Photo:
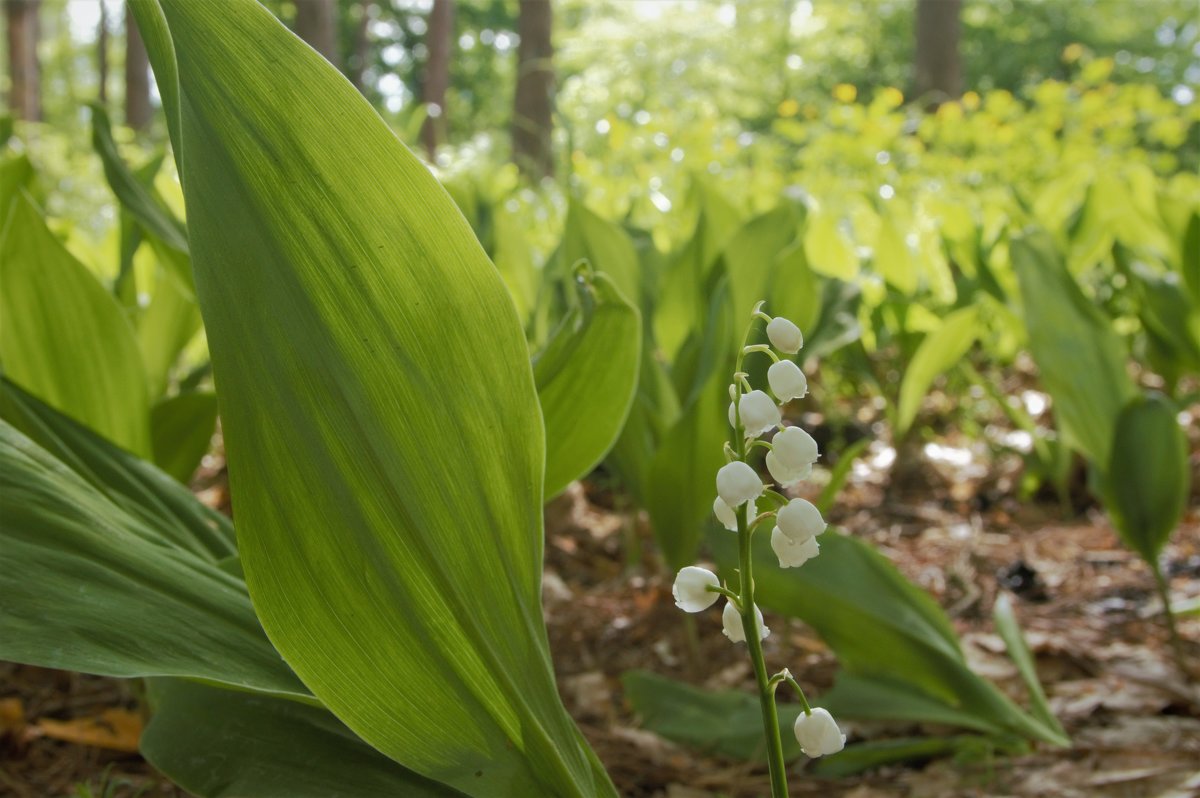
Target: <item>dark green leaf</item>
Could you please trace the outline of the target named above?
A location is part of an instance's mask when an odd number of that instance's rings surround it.
[[[158,402],[152,410],[151,423],[155,461],[158,467],[177,480],[186,484],[191,478],[202,458],[210,448],[218,411],[217,396],[210,392],[190,392],[176,395]]]

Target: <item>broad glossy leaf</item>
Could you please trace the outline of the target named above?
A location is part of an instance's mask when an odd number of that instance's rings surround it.
[[[768,299],[768,307],[771,315],[781,315],[797,324],[809,338],[821,314],[821,285],[809,266],[802,241],[798,240],[778,253],[764,294]]]
[[[817,210],[808,215],[804,236],[804,245],[808,263],[815,272],[845,281],[851,281],[856,277],[859,268],[858,257],[851,242],[840,229],[837,217],[827,211]]]
[[[175,546],[172,537],[119,507],[6,422],[0,422],[0,562],[0,589],[5,609],[0,615],[0,659],[55,668],[122,677],[172,675],[202,679],[247,689],[308,699],[305,690],[264,636],[242,582],[208,561]]]
[[[723,254],[725,266],[729,279],[729,291],[734,319],[747,320],[756,303],[774,293],[777,287],[768,285],[768,278],[771,274],[777,257],[796,237],[799,217],[791,203],[784,203],[772,210],[750,220],[733,235]],[[768,312],[777,312],[768,306]]]
[[[580,285],[581,305],[567,315],[547,346],[534,361],[534,375],[545,425],[547,447],[545,497],[555,496],[573,480],[586,475],[607,453],[625,424],[637,385],[642,336],[639,311],[622,296],[604,273],[598,273]]]
[[[185,347],[200,330],[202,323],[200,313],[190,286],[183,284],[172,267],[163,264],[158,267],[153,293],[149,305],[137,320],[137,338],[145,366],[151,396],[157,398],[162,396],[169,385],[171,372]]]
[[[906,717],[913,720],[948,722],[978,730],[1060,742],[1058,735],[1017,708],[995,687],[970,671],[948,619],[932,598],[905,579],[894,566],[867,545],[851,537],[829,532],[820,537],[821,557],[800,569],[780,569],[764,535],[755,541],[755,578],[759,602],[765,607],[802,620],[812,626],[835,653],[844,670],[838,684],[851,677],[876,685],[876,689],[897,694],[910,704],[907,708],[887,702],[865,700],[847,688],[821,697],[832,713],[835,701],[855,700],[853,709],[842,703],[836,705],[840,713],[861,717]],[[714,536],[719,561],[728,564],[737,560],[729,537]]]
[[[148,685],[153,714],[140,739],[140,750],[148,762],[190,793],[205,798],[377,798],[381,796],[410,796],[414,798],[446,798],[463,794],[410,772],[368,746],[325,709],[258,694],[233,691],[175,679],[152,679]]]
[[[128,453],[77,422],[47,405],[4,378],[0,378],[0,416],[29,437],[109,500],[167,538],[172,545],[215,563],[236,553],[233,527],[228,518],[203,505],[181,484],[147,462]]]
[[[763,725],[758,699],[749,692],[730,690],[706,690],[645,671],[629,671],[621,676],[625,696],[639,716],[644,727],[667,739],[707,752],[733,758],[760,761],[765,759]],[[778,710],[785,759],[793,759],[801,755],[800,747],[791,729],[800,711],[800,705],[780,702]]]
[[[1038,232],[1015,240],[1011,246],[1011,258],[1019,279],[1030,349],[1039,370],[1041,383],[1053,399],[1056,422],[1073,442],[1093,463],[1102,468],[1108,463],[1117,416],[1125,405],[1135,394],[1135,388],[1125,369],[1126,354],[1123,344],[1108,322],[1083,294],[1064,264],[1048,234]]]
[[[123,207],[148,231],[176,250],[186,253],[188,248],[186,227],[171,213],[153,191],[138,179],[121,157],[112,134],[111,125],[107,114],[100,104],[93,102],[90,106],[92,114],[92,144],[102,163],[107,181]]]
[[[176,395],[162,400],[155,405],[151,414],[151,424],[155,463],[170,476],[182,483],[188,483],[204,455],[208,452],[214,431],[218,410],[217,396],[210,392],[189,392]]]
[[[878,275],[903,295],[910,296],[916,293],[919,282],[918,266],[904,236],[890,214],[884,214],[880,220],[878,236],[874,247],[873,264]]]
[[[608,275],[621,295],[637,305],[641,297],[641,279],[637,254],[629,237],[620,227],[602,218],[590,210],[578,200],[572,199],[569,205],[562,244],[561,255],[568,270],[579,260],[587,260],[594,270]]]
[[[0,242],[0,364],[9,378],[131,452],[145,457],[150,455],[149,404],[145,373],[134,333],[117,301],[78,260],[56,239],[30,201],[22,196],[13,205]]]
[[[916,763],[931,759],[952,755],[962,756],[974,752],[982,757],[989,753],[991,747],[987,741],[975,735],[955,735],[890,739],[851,745],[835,755],[821,758],[813,762],[808,772],[822,778],[843,778],[890,764],[901,762]]]
[[[613,790],[561,705],[553,679],[540,608],[544,440],[527,348],[511,299],[466,222],[441,187],[346,80],[252,0],[212,4],[163,0],[178,65],[183,176],[193,266],[219,393],[242,564],[263,628],[306,684],[355,733],[408,768],[473,794],[612,795]]]
[[[1107,507],[1125,544],[1148,562],[1153,563],[1181,519],[1190,489],[1187,439],[1176,418],[1178,411],[1173,402],[1160,394],[1152,392],[1132,400],[1118,416],[1106,480]]]
[[[978,336],[978,309],[974,305],[951,312],[939,328],[928,334],[921,342],[903,375],[900,388],[895,435],[900,439],[908,432],[920,408],[921,403],[937,376],[949,370],[968,352]]]

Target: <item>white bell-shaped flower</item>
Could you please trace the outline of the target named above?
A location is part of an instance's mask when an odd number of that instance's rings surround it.
[[[792,500],[777,512],[776,524],[783,534],[796,543],[800,543],[822,533],[827,526],[816,506],[806,500],[798,498]]]
[[[817,443],[807,432],[798,427],[787,427],[775,435],[772,441],[772,450],[767,454],[766,463],[771,476],[784,487],[791,487],[810,475],[814,464],[819,456]]]
[[[736,511],[726,503],[723,499],[718,496],[714,501],[713,506],[713,510],[714,514],[724,527],[730,531],[737,532],[738,528]],[[747,515],[748,521],[752,520],[756,515],[756,510],[755,503],[751,501],[747,510]]]
[[[677,606],[687,612],[694,613],[705,610],[717,601],[719,594],[708,590],[709,586],[719,586],[719,578],[712,572],[699,566],[688,566],[679,571],[671,590]]]
[[[834,719],[827,710],[818,707],[812,709],[811,714],[801,713],[794,724],[794,732],[803,753],[812,758],[837,753],[844,748],[846,736],[841,733]]]
[[[808,389],[807,379],[797,364],[789,360],[780,360],[769,367],[767,375],[769,385],[779,402],[783,403],[806,396]]]
[[[791,354],[797,354],[803,346],[803,336],[799,328],[791,321],[782,317],[774,317],[766,326],[767,335],[773,347],[784,353]]]
[[[736,461],[725,464],[718,472],[716,478],[716,485],[718,496],[729,508],[735,508],[748,501],[752,501],[762,494],[764,486],[759,476],[749,465],[742,461]]]
[[[779,407],[766,393],[760,390],[754,390],[742,395],[739,401],[740,414],[745,436],[748,439],[757,437],[782,423]],[[728,415],[730,426],[736,426],[737,419],[732,401],[729,406]]]
[[[799,567],[809,560],[819,555],[819,545],[815,537],[811,537],[801,542],[797,543],[783,533],[779,527],[774,527],[770,541],[772,548],[779,560],[780,568],[786,568]]]
[[[727,601],[722,613],[723,634],[732,642],[746,642],[741,616],[734,604]],[[765,639],[771,634],[769,628],[765,627],[761,610],[755,606],[756,626],[759,630],[760,640]]]

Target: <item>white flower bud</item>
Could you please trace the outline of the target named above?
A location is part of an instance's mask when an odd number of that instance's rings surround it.
[[[781,532],[794,542],[801,543],[822,533],[827,526],[816,506],[806,500],[797,498],[792,500],[777,512],[776,523]]]
[[[672,592],[678,607],[689,613],[699,612],[713,605],[719,597],[718,593],[707,590],[709,586],[719,586],[719,579],[712,571],[696,566],[689,566],[680,570],[673,585]]]
[[[797,354],[803,346],[803,336],[799,328],[791,321],[782,317],[775,317],[766,325],[766,331],[772,346],[784,353],[791,354]]]
[[[734,604],[727,601],[722,613],[723,634],[733,642],[746,642],[741,616]],[[760,634],[760,640],[765,639],[771,634],[769,628],[765,627],[761,611],[755,606],[756,624]]]
[[[781,360],[771,365],[767,375],[770,388],[780,402],[785,402],[805,397],[808,391],[807,379],[799,367],[793,362],[789,360]]]
[[[741,396],[739,403],[741,419],[746,439],[757,437],[782,423],[779,407],[775,403],[766,393],[760,390],[755,390]],[[729,406],[728,416],[730,425],[736,426],[737,419],[732,401]]]
[[[719,496],[714,500],[713,509],[714,514],[724,527],[730,531],[737,532],[737,520],[736,511],[732,508],[721,498]],[[750,502],[747,511],[747,517],[750,522],[756,515],[756,508],[754,502]]]
[[[814,758],[839,752],[844,748],[846,736],[841,733],[836,723],[828,711],[820,707],[812,709],[811,714],[801,713],[794,724],[794,732],[803,752],[810,757]]]
[[[817,443],[809,434],[799,427],[787,427],[775,435],[772,441],[772,450],[766,455],[766,463],[771,476],[784,487],[791,487],[810,475],[812,468],[819,456]]]
[[[718,472],[716,478],[716,487],[719,498],[729,507],[735,509],[743,503],[756,499],[764,491],[764,486],[756,471],[743,461],[735,461],[726,464]]]
[[[779,527],[774,527],[770,541],[772,548],[779,560],[780,568],[786,568],[799,567],[819,554],[819,545],[815,537],[811,537],[799,543],[795,542],[784,534]]]

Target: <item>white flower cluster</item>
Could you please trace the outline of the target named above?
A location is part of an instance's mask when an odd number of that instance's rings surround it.
[[[774,362],[767,375],[772,397],[762,390],[741,391],[737,383],[732,388],[728,417],[731,427],[742,427],[746,445],[738,451],[748,451],[750,442],[779,427],[779,431],[767,445],[766,466],[772,478],[786,489],[809,477],[819,454],[817,443],[804,429],[783,426],[781,406],[794,399],[803,398],[808,393],[807,378],[795,363],[770,353]],[[748,536],[757,522],[775,516],[770,542],[782,568],[798,567],[819,554],[818,537],[827,527],[817,506],[799,497],[785,502],[778,510],[757,517],[756,502],[767,491],[757,471],[741,458],[725,464],[716,475],[717,498],[713,502],[714,515],[727,530]],[[722,587],[716,574],[704,568],[691,565],[679,571],[672,590],[677,605],[691,614],[710,608],[723,593],[728,597],[722,613],[723,633],[733,642],[747,642],[739,601],[753,595],[750,591],[737,594]],[[796,721],[794,730],[804,752],[812,757],[840,752],[846,739],[828,712],[820,708],[806,709]],[[777,316],[769,320],[765,329],[772,348],[786,354],[797,354],[803,345],[801,330],[792,322]],[[754,606],[754,619],[760,641],[771,633],[764,624],[761,610]],[[747,504],[745,527],[739,530],[738,509]],[[766,345],[746,348],[746,351],[769,351]],[[769,498],[782,503],[780,496],[772,492]],[[744,381],[744,373],[735,378]]]

